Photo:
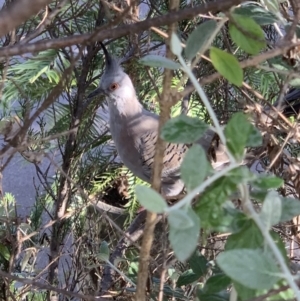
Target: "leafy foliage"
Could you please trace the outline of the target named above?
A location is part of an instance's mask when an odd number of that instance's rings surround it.
[[[41,268],[36,265],[43,249],[56,250],[60,262],[69,253],[67,265],[58,265],[59,274],[47,282],[59,288],[68,286],[68,292],[81,292],[85,295],[94,295],[105,274],[103,261],[108,264],[111,252],[115,251],[127,224],[134,218],[140,202],[146,209],[166,215],[169,243],[166,238],[166,226],[156,232],[149,270],[151,274],[151,298],[155,299],[161,280],[165,299],[192,300],[193,293],[201,300],[228,300],[234,289],[241,301],[268,294],[275,299],[293,299],[295,292],[285,287],[290,284],[278,258],[273,253],[276,246],[286,266],[290,264],[284,239],[285,223],[300,213],[298,197],[297,159],[298,139],[288,121],[276,116],[271,126],[265,122],[258,105],[276,102],[281,86],[286,88],[290,75],[298,73],[291,61],[298,60],[286,53],[284,58],[278,57],[252,64],[249,55],[258,56],[271,44],[275,49],[278,36],[274,23],[280,21],[288,31],[291,27],[282,6],[278,6],[276,1],[266,1],[266,8],[257,3],[245,3],[228,13],[229,22],[224,22],[222,14],[201,16],[178,22],[177,34],[172,35],[171,48],[177,57],[173,60],[163,57],[165,40],[159,31],[145,31],[139,35],[104,41],[114,55],[124,58],[124,70],[130,74],[139,97],[147,109],[159,113],[157,97],[162,92],[163,80],[162,68],[173,69],[172,88],[179,92],[192,85],[186,79],[181,59],[186,59],[196,78],[200,80],[207,99],[217,118],[224,127],[224,137],[214,137],[210,146],[204,149],[196,144],[187,152],[181,167],[181,173],[187,192],[182,200],[172,205],[117,162],[115,151],[106,124],[107,117],[102,99],[87,100],[85,96],[102,74],[104,63],[99,44],[63,46],[59,50],[49,49],[28,55],[7,57],[1,64],[1,126],[17,114],[21,125],[26,124],[31,113],[41,110],[35,123],[30,126],[23,144],[16,147],[7,137],[2,126],[3,144],[22,155],[36,171],[35,183],[36,200],[31,209],[30,217],[24,221],[16,217],[20,213],[17,204],[23,201],[23,196],[7,194],[1,195],[0,218],[0,270],[20,276],[20,283],[8,279],[1,281],[0,298],[13,294],[17,300],[45,300],[46,292],[37,290],[29,293],[26,285],[21,282],[22,278],[36,280]],[[59,8],[55,1],[45,10],[0,39],[1,46],[34,43],[34,39],[49,41],[94,32],[103,26],[110,28],[119,15],[123,3],[91,1],[80,2],[71,0],[65,3]],[[218,131],[202,95],[195,93],[188,97],[188,116],[180,114],[184,105],[179,101],[172,108],[172,118],[165,125],[161,134],[162,138],[172,143],[194,143],[204,136],[208,128]],[[231,162],[221,171],[212,169],[208,159],[214,160],[214,147],[225,141],[231,155],[229,159],[241,162],[248,159],[245,153],[264,147],[262,165],[269,167],[269,174],[257,175],[245,167],[237,167]],[[121,277],[114,277],[112,290],[122,294],[133,292],[139,270],[137,248],[131,247],[111,263]],[[167,1],[150,2],[144,18],[150,19],[166,15],[169,10]],[[167,265],[169,278],[159,280],[154,272]],[[111,208],[104,213],[94,204],[99,200]],[[180,9],[186,9],[191,3],[181,0]],[[125,15],[118,26],[132,22]],[[57,90],[61,80],[66,80],[64,90]],[[235,113],[246,107],[251,114]],[[40,160],[49,162],[46,168],[41,167]],[[52,18],[43,23],[43,13]],[[47,269],[55,271],[54,265],[47,263]],[[202,5],[204,1],[194,1],[193,6]],[[71,68],[69,82],[66,75],[67,68]],[[254,206],[257,216],[248,210]],[[203,55],[201,60],[195,58],[197,54]],[[181,41],[186,41],[186,47],[182,48]],[[123,212],[114,216],[115,209]],[[140,65],[133,55],[140,57]],[[266,230],[260,229],[259,220]],[[66,242],[68,237],[72,237],[71,243]]]

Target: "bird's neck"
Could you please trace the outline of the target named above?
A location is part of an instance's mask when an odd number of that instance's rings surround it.
[[[125,118],[125,119],[136,118],[136,117],[141,115],[143,110],[143,108],[141,104],[136,97],[134,98],[133,98],[129,101],[125,99],[121,98],[113,99],[115,100],[110,100],[108,101],[109,109],[111,117],[118,117],[122,119]]]

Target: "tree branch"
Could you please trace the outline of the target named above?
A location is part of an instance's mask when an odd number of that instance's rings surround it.
[[[9,56],[41,51],[48,49],[57,49],[77,44],[89,43],[93,43],[97,41],[102,41],[106,39],[115,39],[130,34],[139,33],[149,29],[151,26],[165,26],[186,19],[190,19],[200,14],[205,14],[209,12],[214,13],[227,10],[231,7],[247,1],[245,0],[223,0],[216,2],[210,2],[197,6],[180,10],[176,12],[171,12],[165,15],[128,25],[124,25],[103,30],[99,29],[89,34],[75,35],[65,38],[46,40],[39,41],[35,43],[24,45],[19,45],[4,47],[0,50],[0,57],[5,57]]]

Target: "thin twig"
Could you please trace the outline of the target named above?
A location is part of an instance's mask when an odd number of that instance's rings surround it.
[[[85,295],[77,293],[72,292],[67,289],[61,289],[56,286],[51,286],[53,285],[46,284],[28,279],[19,277],[5,272],[1,270],[0,271],[0,276],[4,278],[10,279],[24,284],[30,285],[33,287],[35,287],[49,291],[53,291],[61,294],[65,296],[74,297],[84,300],[91,301],[107,301],[107,299],[105,298],[100,297],[96,297],[92,295]]]

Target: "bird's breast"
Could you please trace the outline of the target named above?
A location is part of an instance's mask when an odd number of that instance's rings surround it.
[[[110,121],[110,129],[113,140],[119,156],[122,161],[126,167],[130,169],[134,174],[145,181],[149,181],[149,179],[146,179],[144,175],[137,142],[137,137],[134,130],[133,130],[125,123],[120,123],[119,119],[117,120],[113,118]]]

